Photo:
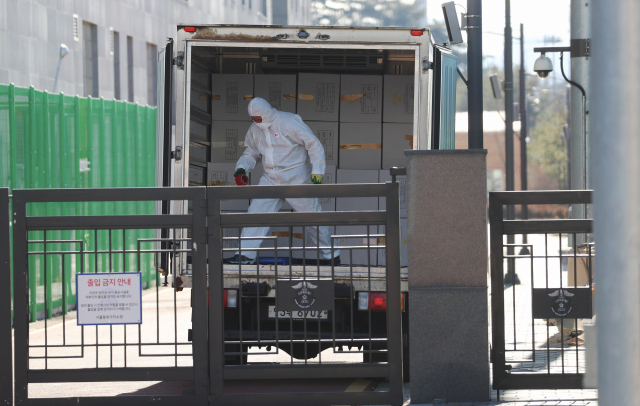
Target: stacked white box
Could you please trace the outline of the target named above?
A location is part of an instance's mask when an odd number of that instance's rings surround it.
[[[255,74],[254,97],[259,97],[266,100],[275,108],[280,111],[296,113],[296,75],[283,75]]]
[[[383,123],[382,132],[383,145],[382,152],[382,169],[388,169],[392,167],[406,167],[406,160],[404,151],[408,149],[412,149],[413,143],[413,123]]]
[[[384,75],[383,122],[395,122],[412,123],[414,114],[414,76],[410,75]]]
[[[292,258],[295,258],[299,260],[308,259],[324,259],[322,252],[321,250],[318,255],[318,249],[311,249],[317,247],[317,242],[311,237],[311,233],[317,234],[317,230],[316,227],[306,227],[306,240],[303,241],[302,227],[293,227],[293,235],[292,246],[296,248],[292,253]],[[335,234],[335,227],[331,226],[330,231],[331,235]],[[339,249],[337,240],[333,242],[336,246],[336,249]],[[302,249],[303,245],[306,249]]]
[[[245,121],[213,121],[211,128],[211,162],[218,163],[236,163],[243,153],[246,148],[244,144],[247,132],[252,123]]]
[[[407,267],[408,265],[408,220],[406,219],[400,219],[400,267]],[[387,249],[378,249],[378,266],[386,266],[386,261]],[[379,226],[380,234],[385,234],[385,226]],[[385,240],[385,246],[389,247],[388,241],[389,240]]]
[[[323,179],[323,184],[336,184],[336,165],[327,165]],[[335,211],[336,207],[335,198],[333,197],[328,197],[324,198],[319,198],[320,205],[323,211]]]
[[[236,238],[240,237],[241,233],[241,228],[223,228],[223,237],[231,237]],[[239,247],[239,240],[223,240],[223,249],[228,248],[232,248],[237,250]],[[223,251],[223,258],[229,258],[235,256],[235,251]],[[227,211],[222,211],[222,213],[239,213],[241,212]]]
[[[399,184],[400,213],[400,218],[407,218],[407,200],[408,192],[407,188],[406,175],[396,176],[396,180]],[[390,174],[389,170],[379,170],[379,182],[382,183],[391,182],[392,178]],[[379,197],[379,210],[386,210],[386,197]]]
[[[381,155],[382,151],[381,136],[381,123],[340,123],[340,138],[339,169],[378,170],[381,168]]]
[[[227,163],[215,163],[209,162],[207,170],[207,186],[237,186],[235,183],[235,179],[233,175],[235,171],[235,164]],[[221,210],[244,211],[248,209],[249,203],[249,199],[239,199],[235,200],[221,200],[220,206]]]
[[[382,76],[376,75],[341,75],[340,106],[340,122],[364,122],[369,123],[382,121]]]
[[[376,237],[371,237],[367,242],[367,230],[369,236],[374,235],[378,233],[378,226],[357,225],[359,226],[336,226],[336,235],[361,235],[366,237],[352,238],[338,238],[338,241],[341,246],[360,246],[364,249],[342,250],[341,257],[342,264],[366,265],[376,265],[378,256],[376,247],[378,240]],[[336,211],[373,211],[378,210],[378,197],[369,197],[347,198],[340,197],[336,199]],[[359,183],[378,183],[379,170],[353,170],[337,169],[337,181],[340,184]],[[369,250],[370,255],[368,257],[366,246],[372,246]]]
[[[263,162],[258,162],[255,167],[250,173],[250,185],[259,185],[261,179],[264,173],[264,169],[262,163]],[[292,211],[292,208],[289,203],[285,200],[281,206],[280,211]]]
[[[339,104],[340,74],[298,73],[298,80],[297,105],[297,113],[301,116],[303,120],[328,121],[338,121],[339,113]]]
[[[248,105],[253,96],[253,89],[254,77],[250,74],[212,74],[212,120],[238,120],[251,121],[248,111]]]
[[[338,134],[339,123],[335,122],[321,121],[306,121],[305,123],[313,132],[323,145],[325,152],[326,165],[338,165],[338,160],[339,136]]]

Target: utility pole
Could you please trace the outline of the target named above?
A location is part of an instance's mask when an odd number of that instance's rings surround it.
[[[640,22],[640,3],[636,0],[601,0],[588,3],[593,8],[592,57],[592,74],[591,90],[588,94],[594,119],[591,125],[593,137],[593,169],[594,203],[597,214],[594,218],[594,227],[597,246],[597,280],[596,321],[598,360],[598,405],[603,406],[637,405],[640,394],[640,307],[637,290],[640,285],[640,251],[635,247],[640,238],[640,188],[637,181],[640,170],[638,129],[640,125],[640,82],[635,61],[640,60],[640,43],[637,33]],[[573,127],[580,127],[574,120]],[[577,61],[582,58],[571,58]]]
[[[481,0],[467,0],[467,35],[468,49],[467,53],[468,83],[468,149],[483,149],[483,92],[482,75],[483,71],[482,60],[482,4]]]
[[[588,132],[588,114],[586,121],[584,117],[582,93],[573,86],[571,90],[570,127],[571,162],[571,187],[576,190],[592,188],[587,173],[587,169],[589,165]],[[590,95],[589,86],[589,65],[588,56],[584,56],[583,48],[590,45],[585,41],[591,38],[591,31],[590,27],[591,3],[580,0],[571,0],[571,80],[580,84],[588,96]],[[571,218],[576,219],[583,219],[591,217],[588,211],[588,205],[576,204],[572,206]],[[586,242],[585,234],[576,235],[577,245]]]
[[[513,98],[513,72],[512,49],[512,36],[510,20],[510,0],[505,0],[505,36],[504,59],[505,83],[504,81],[505,103],[505,122],[506,126],[505,131],[506,191],[514,191],[514,148],[513,117],[514,113]],[[515,271],[515,258],[508,258],[507,263],[507,272],[505,279],[505,284],[520,284]],[[514,205],[507,205],[507,220],[511,220],[515,219],[515,209]],[[507,236],[507,244],[514,244],[516,238],[512,233]],[[507,255],[514,255],[514,247],[510,245],[507,249]]]
[[[523,25],[521,22],[520,27],[520,61],[519,84],[519,99],[520,121],[521,129],[520,136],[521,186],[521,190],[524,191],[528,189],[527,180],[527,138],[528,134],[527,125],[527,109],[526,86],[526,80],[524,62],[524,32]],[[528,208],[526,204],[523,204],[521,208],[521,218],[524,220],[528,219]],[[522,243],[527,245],[527,234],[522,234]],[[519,254],[529,254],[527,247],[523,247]]]

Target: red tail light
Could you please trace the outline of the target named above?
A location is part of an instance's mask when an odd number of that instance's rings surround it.
[[[421,30],[411,30],[411,35],[414,36],[421,36],[423,35],[423,31]]]
[[[371,300],[370,302],[370,306],[371,310],[386,310],[387,306],[387,302],[386,293],[380,292],[372,292],[370,296]]]
[[[196,31],[196,27],[192,26],[187,26],[189,27],[184,27],[184,31],[187,32],[194,32]],[[420,35],[422,35],[421,33]]]

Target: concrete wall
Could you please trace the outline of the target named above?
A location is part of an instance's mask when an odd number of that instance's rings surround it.
[[[134,95],[133,102],[147,105],[147,43],[155,44],[159,50],[166,42],[167,37],[175,37],[177,23],[212,24],[271,24],[272,0],[266,0],[267,16],[259,12],[261,0],[18,0],[0,0],[0,83],[13,83],[17,86],[28,87],[33,85],[38,90],[53,91],[54,81],[61,42],[69,46],[69,52],[62,60],[56,91],[85,96],[83,72],[84,68],[82,32],[83,21],[97,25],[98,71],[99,97],[114,98],[114,57],[111,53],[110,36],[110,26],[119,33],[121,98],[128,101],[127,36],[133,37]],[[74,40],[73,23],[73,14],[78,14],[79,38]],[[311,0],[288,0],[306,3],[304,9],[309,13]],[[289,20],[290,25],[296,21],[293,16]],[[298,24],[308,23],[301,20]]]

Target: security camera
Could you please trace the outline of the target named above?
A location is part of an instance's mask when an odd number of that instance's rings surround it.
[[[550,72],[553,70],[553,65],[550,59],[546,57],[544,52],[542,52],[540,57],[535,60],[534,66],[534,70],[540,78],[544,78],[548,77]]]

